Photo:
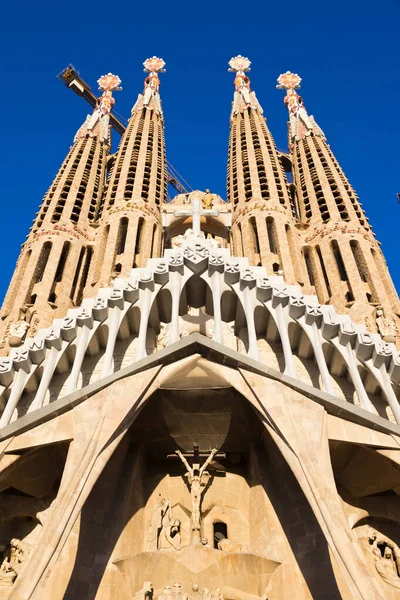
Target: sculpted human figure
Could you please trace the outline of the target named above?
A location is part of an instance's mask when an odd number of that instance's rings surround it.
[[[10,347],[17,347],[21,345],[24,339],[29,328],[35,311],[31,311],[30,307],[25,304],[20,308],[17,321],[11,324],[9,332],[9,340],[8,340]]]
[[[376,312],[376,321],[379,332],[381,334],[382,338],[385,342],[392,343],[396,343],[397,329],[396,324],[394,320],[390,320],[386,318],[382,309],[378,309]]]
[[[149,581],[145,581],[141,590],[138,591],[135,595],[135,600],[152,600],[153,598],[153,592],[154,592],[152,583]]]
[[[151,517],[147,547],[147,551],[155,551],[164,548],[173,548],[176,550],[181,550],[180,520],[176,518],[172,511],[170,500],[163,498],[160,493],[159,498],[159,503],[153,508]]]
[[[8,587],[12,585],[17,577],[17,573],[14,569],[9,559],[5,558],[2,562],[0,566],[0,587]]]
[[[171,588],[169,585],[165,585],[162,593],[158,598],[158,600],[172,600],[172,597]]]
[[[10,556],[10,562],[12,567],[18,575],[22,563],[23,563],[27,556],[29,552],[29,547],[23,542],[17,538],[13,538],[10,542],[11,549]]]
[[[11,586],[19,574],[21,567],[29,552],[29,546],[17,538],[13,538],[10,542],[10,557],[5,557],[0,566],[0,586]]]
[[[213,204],[214,196],[210,191],[209,189],[206,189],[205,193],[202,199],[202,205],[204,209],[208,210],[212,209]]]
[[[180,520],[175,518],[170,507],[167,513],[164,517],[162,523],[162,527],[160,535],[159,546],[161,548],[167,548],[171,547],[177,550],[181,550],[181,541],[180,528],[181,524]]]
[[[163,519],[166,514],[168,510],[170,505],[168,499],[163,498],[160,493],[159,498],[159,502],[154,508],[152,512],[147,548],[148,551],[154,551],[159,549],[159,540],[163,525]]]
[[[372,552],[375,558],[375,567],[380,576],[388,583],[396,588],[400,588],[400,549],[389,539],[383,536],[379,536],[375,530],[371,530],[369,537],[369,542],[371,546]]]
[[[192,592],[190,596],[190,600],[202,600],[202,595],[200,591],[199,590],[199,584],[195,583],[193,584],[192,585]]]
[[[183,592],[181,586],[180,582],[175,582],[173,585],[172,592],[172,596],[173,600],[188,600],[188,598],[187,594]]]
[[[169,333],[170,329],[170,324],[168,323],[161,323],[160,331],[158,336],[157,337],[157,349],[161,349],[167,346]]]
[[[190,489],[192,505],[192,530],[198,532],[199,535],[201,518],[200,507],[202,493],[206,484],[204,475],[208,475],[206,469],[218,451],[217,449],[213,449],[204,464],[200,468],[200,464],[195,457],[196,462],[193,462],[193,466],[190,466],[187,460],[179,450],[175,451],[183,463],[187,470],[186,475]]]

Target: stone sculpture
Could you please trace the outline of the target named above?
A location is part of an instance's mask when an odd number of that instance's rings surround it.
[[[203,209],[210,210],[212,209],[214,197],[214,194],[210,193],[210,189],[206,189],[206,191],[202,199],[202,205]]]
[[[138,591],[135,595],[135,600],[152,600],[154,592],[152,583],[149,581],[145,581],[141,590]]]
[[[12,566],[8,558],[5,558],[0,566],[0,587],[8,587],[12,586],[17,576],[16,572]]]
[[[157,337],[157,349],[161,349],[167,346],[170,328],[170,327],[169,323],[165,323],[161,322],[160,327],[160,331]]]
[[[397,588],[400,588],[400,550],[394,542],[383,536],[380,536],[375,530],[371,530],[368,540],[375,559],[375,567],[381,578],[389,584]]]
[[[33,315],[34,315],[35,311],[31,311],[30,307],[24,303],[19,311],[18,320],[14,323],[11,324],[9,332],[9,338],[8,342],[10,347],[16,347],[20,346],[23,342],[28,330],[29,330]]]
[[[378,309],[376,312],[376,323],[380,334],[385,342],[392,343],[396,343],[396,338],[398,333],[395,321],[392,319],[390,320],[386,318],[382,309]]]
[[[160,548],[173,548],[176,550],[181,550],[181,537],[180,530],[181,524],[180,520],[175,518],[170,507],[165,517],[164,515],[159,541]]]
[[[193,543],[200,543],[201,514],[200,509],[202,493],[203,493],[206,483],[204,476],[208,475],[206,469],[218,451],[217,449],[213,449],[205,462],[201,467],[195,454],[193,466],[191,467],[183,454],[178,450],[175,451],[183,463],[187,470],[186,475],[190,490],[192,506],[192,523]]]
[[[192,584],[192,592],[190,596],[190,600],[202,600],[203,597],[200,591],[199,590],[199,586],[197,583],[193,583],[195,584]]]
[[[12,585],[19,574],[22,564],[29,553],[29,546],[18,539],[14,538],[10,542],[10,549],[9,556],[6,556],[0,566],[0,587],[8,587]]]
[[[173,584],[172,591],[172,599],[175,600],[188,600],[188,595],[182,591],[182,590],[180,582],[176,582]]]
[[[161,594],[159,595],[157,600],[224,600],[223,589],[219,587],[214,589],[214,591],[204,587],[202,592],[200,591],[199,584],[196,583],[192,584],[192,590],[190,595],[183,591],[180,582],[175,582],[172,586],[168,585],[165,585]],[[136,594],[135,600],[139,600],[139,598]]]
[[[180,544],[181,540],[180,531],[180,520],[176,518],[172,511],[170,501],[164,498],[159,495],[159,503],[153,508],[150,524],[148,541],[147,546],[147,551],[155,551],[164,548],[173,548],[177,550],[181,548]]]
[[[169,585],[165,585],[162,594],[158,596],[158,600],[172,600],[172,597],[171,588]]]

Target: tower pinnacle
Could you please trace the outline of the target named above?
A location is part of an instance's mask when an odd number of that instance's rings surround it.
[[[25,337],[31,337],[39,327],[46,327],[52,319],[65,314],[66,310],[80,303],[94,252],[94,240],[93,225],[97,220],[102,198],[110,147],[110,130],[109,115],[115,102],[111,92],[119,90],[121,81],[118,76],[109,73],[98,78],[99,89],[103,92],[92,115],[88,115],[84,123],[77,132],[73,143],[51,186],[45,195],[28,237],[22,248],[17,265],[1,310],[0,335],[0,352],[7,351],[8,346],[21,346]]]
[[[302,98],[295,90],[300,88],[302,78],[297,74],[288,71],[280,75],[277,80],[278,84],[276,89],[286,89],[286,95],[283,101],[287,107],[289,112],[290,128],[290,144],[295,139],[302,139],[313,131],[317,135],[325,138],[323,133],[316,123],[313,116],[309,116],[303,102]]]
[[[248,256],[251,264],[265,266],[269,273],[283,271],[288,282],[292,283],[297,282],[296,273],[300,272],[299,258],[296,254],[294,220],[295,210],[286,178],[275,143],[266,123],[262,108],[257,99],[255,92],[251,91],[249,78],[246,74],[250,69],[251,60],[238,54],[229,61],[229,72],[235,72],[235,89],[231,115],[227,177],[228,200],[233,204],[232,232],[234,251],[237,256]]]
[[[163,73],[167,71],[164,68],[165,64],[164,60],[155,56],[147,59],[143,62],[144,72],[149,73],[144,82],[144,89],[143,96],[139,95],[138,101],[135,105],[133,110],[136,108],[144,108],[149,109],[153,108],[161,117],[163,120],[163,113],[161,105],[159,90],[160,84],[158,73]]]
[[[328,144],[325,136],[314,120],[313,116],[309,116],[304,106],[302,97],[296,92],[302,80],[297,74],[288,71],[279,76],[277,88],[286,90],[285,103],[289,112],[289,143],[292,157],[293,175],[299,213],[299,219],[303,232],[302,253],[307,273],[305,290],[309,293],[316,292],[321,303],[331,303],[342,313],[348,312],[355,322],[367,324],[371,332],[379,331],[388,342],[399,337],[399,300],[386,266],[379,244],[376,240],[356,194]],[[379,319],[382,313],[392,329],[389,335]]]
[[[116,75],[109,73],[100,77],[97,82],[99,86],[99,90],[103,92],[92,115],[88,115],[87,119],[83,125],[78,131],[76,136],[77,140],[83,137],[87,134],[91,137],[95,137],[96,133],[96,125],[99,127],[97,133],[100,141],[109,141],[109,134],[110,130],[109,123],[109,115],[115,104],[115,100],[112,95],[112,91],[121,91],[121,79]]]
[[[262,115],[263,111],[257,99],[254,91],[251,91],[249,78],[246,74],[250,69],[251,62],[248,58],[238,55],[229,61],[229,72],[235,72],[236,74],[234,81],[235,90],[231,116],[232,121],[233,116],[244,111],[246,108],[258,109]]]
[[[161,246],[162,232],[160,206],[167,199],[167,185],[165,163],[164,121],[159,91],[160,82],[159,73],[165,72],[165,63],[163,59],[154,56],[143,61],[144,70],[147,74],[144,83],[144,92],[140,93],[132,109],[130,119],[121,141],[110,173],[108,178],[98,221],[100,226],[96,233],[98,248],[96,259],[93,263],[89,274],[86,295],[94,294],[99,287],[107,285],[113,277],[129,275],[132,268],[143,266],[147,259],[159,255]]]

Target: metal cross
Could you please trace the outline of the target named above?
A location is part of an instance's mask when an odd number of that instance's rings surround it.
[[[200,222],[201,216],[219,216],[220,213],[218,209],[203,209],[199,198],[195,198],[191,200],[191,206],[186,209],[182,209],[174,211],[174,216],[178,217],[185,216],[192,216],[192,229],[195,234],[201,234],[201,229]]]

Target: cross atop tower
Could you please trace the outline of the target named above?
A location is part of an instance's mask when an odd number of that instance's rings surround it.
[[[174,216],[178,217],[187,216],[192,216],[192,228],[195,235],[199,235],[201,232],[201,221],[200,223],[201,216],[219,216],[220,212],[218,209],[203,209],[200,198],[196,197],[191,200],[191,206],[185,209],[181,209],[174,211]]]

